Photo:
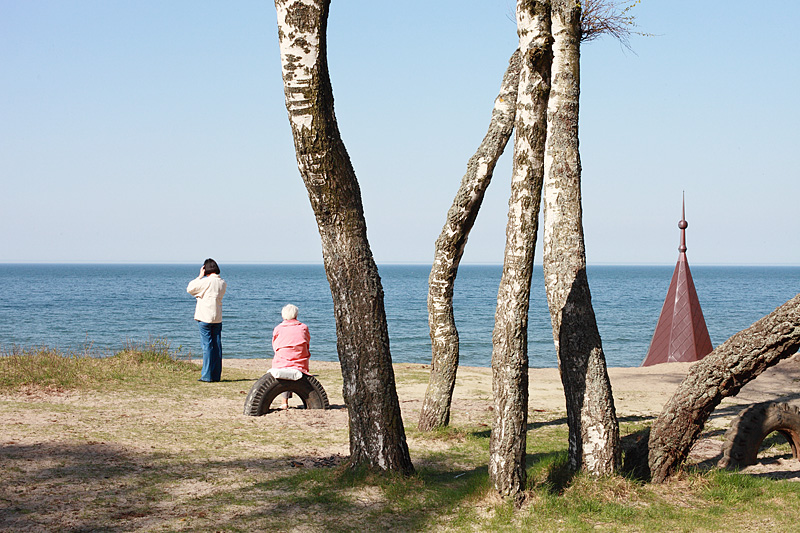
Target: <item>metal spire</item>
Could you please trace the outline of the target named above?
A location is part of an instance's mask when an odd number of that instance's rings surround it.
[[[682,198],[682,217],[678,224],[681,234],[678,260],[649,349],[642,366],[647,366],[667,362],[689,362],[699,360],[712,351],[712,346],[686,257],[686,242],[685,231],[688,226],[685,215],[685,199]]]

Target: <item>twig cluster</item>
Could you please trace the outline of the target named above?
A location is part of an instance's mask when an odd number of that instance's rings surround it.
[[[603,35],[610,35],[622,43],[626,48],[630,49],[629,39],[631,34],[640,34],[632,29],[636,27],[635,18],[631,13],[632,8],[639,4],[642,0],[628,0],[624,1],[610,0],[580,0],[582,9],[581,18],[581,40],[585,42],[591,41]]]

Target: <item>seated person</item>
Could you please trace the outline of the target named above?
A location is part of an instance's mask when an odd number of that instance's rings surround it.
[[[310,354],[309,350],[310,340],[310,335],[307,325],[297,320],[298,309],[295,305],[289,304],[284,306],[281,313],[283,321],[274,328],[272,342],[275,355],[272,362],[272,368],[278,369],[283,368],[291,368],[299,370],[305,374],[309,374],[309,364]],[[283,392],[281,409],[288,409],[288,401],[291,396],[291,392]]]

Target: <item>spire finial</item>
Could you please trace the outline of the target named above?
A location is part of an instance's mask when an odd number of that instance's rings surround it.
[[[679,249],[678,249],[680,253],[685,253],[687,249],[686,244],[685,231],[688,226],[688,223],[685,219],[685,192],[682,192],[682,217],[678,224],[678,226],[681,231],[681,239]]]

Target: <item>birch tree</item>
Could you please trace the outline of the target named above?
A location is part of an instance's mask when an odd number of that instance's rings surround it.
[[[450,409],[459,361],[459,338],[453,311],[453,290],[461,258],[485,192],[490,182],[495,164],[502,152],[513,129],[518,72],[513,55],[496,101],[489,130],[480,147],[472,157],[447,216],[447,220],[435,245],[435,253],[429,281],[428,306],[432,353],[431,372],[419,422],[419,429],[424,431],[449,424]],[[635,24],[630,11],[640,1],[620,2],[609,0],[582,0],[580,41],[593,40],[604,34],[611,35],[629,48],[628,38]]]
[[[527,329],[529,302],[543,175],[543,158],[545,147],[547,103],[550,86],[551,44],[549,7],[546,1],[519,0],[516,11],[520,52],[522,59],[516,108],[514,156],[503,271],[498,292],[493,339],[492,363],[494,414],[490,443],[489,474],[495,489],[500,495],[513,497],[524,491],[526,479],[525,463],[528,397],[528,374]]]
[[[381,281],[368,242],[359,185],[338,129],[326,56],[326,29],[330,0],[275,0],[286,105],[294,141],[299,170],[307,190],[321,238],[324,264],[333,299],[337,338],[337,348],[343,376],[343,397],[348,408],[351,463],[375,469],[411,473],[413,469],[408,450],[397,396],[390,352]]]
[[[553,59],[551,88],[547,116],[547,140],[543,200],[543,260],[546,289],[555,345],[565,394],[569,432],[568,459],[572,470],[583,468],[593,474],[611,474],[620,463],[619,433],[610,382],[591,300],[586,268],[580,185],[581,169],[578,145],[578,119],[579,115],[581,8],[575,0],[552,0]]]
[[[447,214],[447,220],[435,244],[435,255],[429,279],[428,310],[432,354],[431,371],[418,425],[421,431],[449,425],[450,408],[459,358],[459,339],[453,312],[453,298],[454,284],[458,269],[470,231],[473,226],[497,162],[513,132],[520,66],[520,54],[516,50],[511,57],[495,102],[488,131],[476,152],[470,159],[455,198]]]

